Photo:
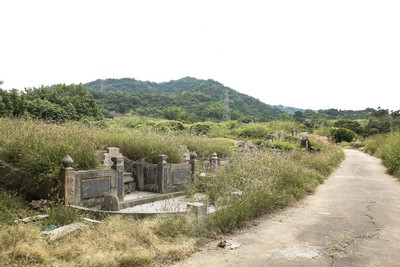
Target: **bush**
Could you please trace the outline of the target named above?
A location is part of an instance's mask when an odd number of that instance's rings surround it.
[[[197,133],[203,133],[205,131],[206,133],[210,131],[211,129],[211,123],[209,122],[205,122],[203,123],[196,123],[191,126],[190,129],[191,130]]]
[[[190,151],[194,151],[199,155],[207,158],[211,157],[214,152],[216,152],[219,158],[225,158],[231,156],[234,148],[233,144],[233,140],[222,138],[209,138],[205,136],[185,136],[183,142],[187,147]]]
[[[331,135],[335,138],[336,142],[340,143],[340,142],[344,141],[349,142],[353,141],[353,140],[356,136],[356,134],[352,131],[348,129],[344,128],[332,128],[331,133]]]
[[[388,169],[389,173],[399,176],[400,176],[400,133],[396,132],[398,133],[393,133],[388,136],[386,143],[383,149],[382,158],[383,162]]]
[[[239,135],[241,137],[248,138],[265,139],[268,135],[268,131],[266,127],[260,124],[250,124],[240,130]]]
[[[363,151],[369,154],[377,157],[381,157],[383,149],[387,141],[387,139],[386,135],[378,134],[373,137],[366,140],[366,144]]]

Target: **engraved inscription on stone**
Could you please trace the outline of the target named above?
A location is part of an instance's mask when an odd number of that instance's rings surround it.
[[[155,184],[156,167],[147,166],[144,170],[145,183],[148,184]]]
[[[174,184],[179,184],[183,183],[187,181],[189,176],[189,172],[186,170],[182,171],[176,171],[172,173],[173,183]]]
[[[103,179],[83,180],[82,183],[82,198],[84,199],[96,197],[105,195],[106,194],[110,193],[110,178],[101,178]]]

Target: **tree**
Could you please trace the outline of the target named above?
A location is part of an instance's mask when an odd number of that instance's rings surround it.
[[[361,124],[357,121],[355,121],[347,119],[341,119],[337,121],[336,121],[333,126],[339,128],[345,128],[351,130],[356,133],[360,135],[364,134],[364,130]]]
[[[73,84],[69,85],[62,84],[58,84],[51,87],[30,88],[25,90],[24,96],[29,102],[29,110],[34,117],[45,119],[49,119],[57,121],[74,120],[79,120],[85,118],[101,119],[103,116],[101,109],[97,103],[82,84],[77,85]],[[38,108],[44,108],[43,112]]]

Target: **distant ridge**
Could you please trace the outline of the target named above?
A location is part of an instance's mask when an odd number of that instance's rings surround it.
[[[214,80],[204,80],[191,77],[186,77],[178,80],[172,80],[168,82],[157,83],[148,81],[140,81],[133,78],[111,79],[93,81],[85,84],[89,91],[104,107],[107,111],[111,111],[119,113],[130,113],[147,116],[156,117],[168,117],[172,119],[178,119],[190,121],[203,121],[208,120],[219,121],[223,120],[225,111],[224,102],[226,88],[229,94],[229,101],[230,113],[232,120],[238,120],[246,122],[253,121],[267,121],[278,119],[284,111],[266,104],[255,98],[238,92]]]

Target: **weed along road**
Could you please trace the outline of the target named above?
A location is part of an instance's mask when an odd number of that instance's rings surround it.
[[[245,229],[206,244],[201,250],[185,260],[179,262],[174,266],[400,266],[400,182],[394,178],[386,174],[380,160],[358,151],[350,150],[345,150],[346,158],[341,167],[334,172],[324,183],[318,187],[315,193],[305,198],[294,206],[290,207],[279,213],[264,216],[254,221],[256,226]],[[237,249],[221,248],[217,246],[221,240],[225,240],[228,246],[232,244],[241,244]]]

